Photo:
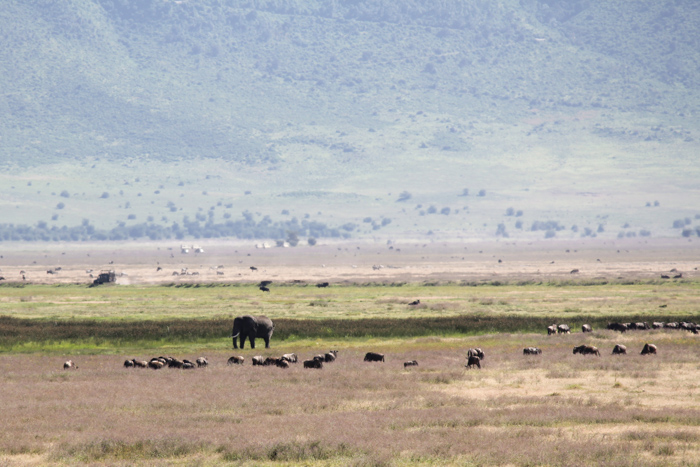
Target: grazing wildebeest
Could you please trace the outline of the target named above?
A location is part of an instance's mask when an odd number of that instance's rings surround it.
[[[148,367],[155,370],[163,368],[164,364],[162,361],[156,359],[148,362]]]
[[[480,370],[481,366],[480,363],[480,359],[478,356],[474,355],[468,357],[468,362],[466,366],[468,369],[473,367],[474,366],[478,367]]]
[[[664,327],[664,323],[662,322],[653,322],[652,324],[652,328],[655,329],[660,329]]]
[[[670,323],[666,323],[664,327],[666,328],[673,329],[678,329],[679,327],[679,323],[675,322],[668,322]]]
[[[198,359],[197,357],[196,363],[198,367],[204,367],[208,366],[208,359],[207,361],[206,357],[199,357]]]
[[[255,366],[260,366],[264,365],[265,359],[263,356],[256,356],[252,357],[252,365]]]
[[[324,361],[328,363],[329,362],[334,362],[336,358],[336,357],[333,353],[329,352],[324,355]]]
[[[160,267],[157,267],[157,271],[156,272],[162,271],[162,267],[158,266]]]
[[[318,369],[322,369],[323,367],[323,362],[319,360],[315,359],[311,359],[313,360],[305,360],[303,363],[303,367],[305,368]]]
[[[467,353],[468,357],[475,356],[479,357],[480,360],[483,360],[485,356],[484,353],[481,348],[472,348],[474,349],[469,349]]]
[[[253,271],[257,271],[258,269],[258,268],[254,266],[250,266],[250,270]]]
[[[561,324],[557,326],[557,332],[560,333],[564,333],[569,334],[570,332],[570,328],[568,325],[564,324]]]
[[[69,360],[64,363],[63,368],[64,370],[71,369],[76,369],[78,368],[76,364],[71,360]]]
[[[175,368],[182,369],[184,364],[184,362],[180,360],[173,358],[168,363],[168,367],[171,368]]]
[[[410,361],[404,362],[404,368],[406,368],[410,366],[418,366],[418,362],[415,360]]]
[[[134,362],[131,360],[125,360],[124,364],[122,365],[126,368],[133,368],[134,366]]]
[[[582,327],[582,331],[583,333],[590,332],[588,333],[592,332],[592,327],[588,324],[583,324]]]
[[[418,299],[415,300],[409,303],[409,305],[413,306],[418,305],[420,304],[420,300]]]
[[[298,358],[296,354],[292,353],[288,354],[285,354],[280,357],[290,363],[296,363],[298,362]]]
[[[270,292],[270,289],[269,288],[264,286],[260,286],[259,289],[260,290],[264,292]]]
[[[147,368],[148,366],[148,362],[142,360],[138,360],[134,359],[133,362],[135,367],[142,368]]]
[[[268,280],[265,280],[260,282],[259,287],[266,287],[272,284],[272,281]]]
[[[625,345],[620,344],[616,344],[612,351],[613,356],[614,355],[622,355],[627,353],[627,349]]]
[[[384,362],[385,358],[383,354],[381,354],[373,352],[367,352],[364,358],[365,363],[366,362]]]
[[[682,273],[680,273],[678,274],[673,276],[673,279],[677,279],[682,278]]]
[[[570,274],[576,274],[580,272],[579,269],[574,269],[570,271]]]
[[[548,335],[556,334],[557,332],[557,330],[556,325],[550,325],[552,326],[548,326],[547,329]]]
[[[183,361],[183,364],[182,369],[194,369],[195,367],[195,365],[191,362],[187,361]]]
[[[623,323],[610,323],[606,326],[608,330],[618,331],[622,333],[626,332],[629,328]]]
[[[233,356],[229,358],[227,362],[227,365],[242,364],[244,363],[244,357],[242,356]]]
[[[650,344],[646,343],[643,348],[641,352],[641,355],[653,354],[657,354],[657,348],[654,344]]]
[[[329,282],[324,282],[316,284],[316,287],[321,288],[329,287]]]
[[[289,362],[285,360],[280,358],[281,359],[277,359],[277,361],[276,366],[280,368],[289,368]]]
[[[581,345],[573,348],[573,354],[575,354],[579,353],[583,355],[595,355],[600,356],[600,353],[597,347],[586,345]]]
[[[670,279],[670,276],[662,274],[661,277],[663,279]]]
[[[538,355],[542,354],[542,350],[538,348],[534,347],[523,348],[523,354],[526,355]]]

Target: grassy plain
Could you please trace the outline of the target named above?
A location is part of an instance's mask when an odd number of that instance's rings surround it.
[[[700,286],[692,260],[694,250],[669,250],[663,255],[635,253],[614,263],[599,251],[582,251],[573,259],[569,253],[520,250],[516,258],[508,247],[469,247],[467,267],[452,249],[418,248],[420,253],[383,257],[383,262],[396,267],[372,268],[381,252],[362,245],[363,257],[335,259],[341,248],[266,252],[242,249],[213,259],[178,257],[163,265],[167,273],[152,280],[157,258],[118,252],[48,250],[42,264],[38,254],[4,253],[3,274],[16,278],[21,269],[37,281],[0,285],[0,465],[73,465],[77,463],[112,465],[360,465],[696,465],[700,450],[700,339],[685,331],[655,330],[620,334],[602,329],[607,321],[700,321]],[[268,315],[277,323],[270,348],[232,350],[229,335],[232,317],[247,313]],[[296,352],[302,360],[329,349],[339,349],[339,359],[320,370],[304,370],[300,363],[288,369],[251,367],[250,357]],[[126,358],[148,359],[161,354],[190,359],[207,355],[211,366],[194,370],[127,370],[121,365]],[[119,286],[88,287],[85,281],[87,261],[106,264],[127,273]],[[464,369],[466,349],[479,346],[487,353],[481,370]],[[554,322],[571,324],[574,333],[547,337],[544,326]],[[224,280],[208,282],[208,262],[226,264]],[[585,343],[599,347],[601,357],[572,355],[572,347]],[[188,266],[197,261],[201,276],[169,276],[173,269]],[[363,363],[363,353],[371,350],[386,354],[384,364]],[[645,342],[657,344],[660,354],[643,358],[639,353]],[[661,280],[658,274],[674,268],[685,273],[681,280]],[[230,368],[225,362],[232,354],[244,355],[247,364]],[[529,345],[543,348],[542,356],[524,357],[521,350]],[[273,279],[270,293],[259,292],[255,281]],[[612,357],[612,346],[626,344],[629,356]],[[67,358],[76,361],[77,371],[63,371],[62,365]],[[58,278],[45,273],[46,268],[63,265]],[[579,333],[582,322],[593,323],[594,333]],[[416,359],[420,366],[405,370],[402,362]],[[330,279],[329,288],[316,288],[315,282]],[[248,270],[249,262],[261,268],[256,274]],[[568,273],[573,267],[582,268],[579,275]]]

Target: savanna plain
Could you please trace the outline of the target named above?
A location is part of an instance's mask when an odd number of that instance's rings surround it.
[[[343,244],[303,250],[204,246],[210,256],[183,256],[153,245],[116,249],[51,247],[43,250],[4,250],[0,302],[0,461],[4,465],[91,464],[132,465],[697,465],[700,457],[700,341],[697,335],[680,330],[656,329],[620,333],[604,329],[608,322],[700,321],[700,283],[696,247],[690,243],[653,244],[521,245],[403,245],[393,248]],[[276,323],[269,350],[259,338],[254,349],[233,349],[229,337],[233,316],[264,313]],[[123,368],[124,359],[148,359],[162,355],[193,360],[205,355],[210,365],[192,370]],[[296,352],[300,362],[287,368],[251,366],[252,356],[276,356]],[[117,285],[90,287],[86,269],[118,271]],[[335,348],[339,356],[320,370],[304,369],[300,361]],[[478,347],[484,351],[481,369],[466,369],[467,350]],[[601,356],[573,355],[572,348],[582,344],[597,346]],[[573,333],[547,336],[547,325],[569,323]],[[367,363],[362,360],[368,350],[386,355],[383,363]],[[658,355],[639,355],[646,342],[658,346]],[[616,343],[627,346],[628,355],[610,355]],[[523,356],[523,347],[542,348],[542,355]],[[246,357],[243,365],[226,365],[233,354]],[[257,289],[261,280],[271,280],[269,293]],[[171,275],[184,269],[201,271],[199,275]],[[63,370],[63,363],[70,358],[78,368]],[[583,323],[592,324],[593,333],[581,333]],[[413,359],[419,366],[403,367]]]

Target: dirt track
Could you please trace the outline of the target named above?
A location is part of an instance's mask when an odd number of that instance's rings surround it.
[[[115,270],[120,284],[150,284],[180,282],[257,282],[261,280],[320,282],[380,282],[542,280],[582,278],[627,279],[659,279],[662,273],[672,277],[682,272],[683,278],[700,278],[700,243],[681,239],[662,239],[607,241],[592,239],[579,239],[574,241],[445,243],[407,242],[390,245],[374,243],[333,243],[292,248],[256,248],[254,242],[212,241],[199,243],[205,251],[199,254],[182,254],[177,241],[158,242],[47,244],[6,243],[1,246],[0,275],[8,282],[22,282],[22,270],[27,283],[90,283],[101,270]]]

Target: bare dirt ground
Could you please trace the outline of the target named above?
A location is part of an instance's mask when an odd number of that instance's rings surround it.
[[[7,243],[0,245],[0,274],[7,282],[56,283],[89,283],[102,271],[115,270],[120,284],[148,284],[198,282],[256,282],[262,280],[346,283],[387,282],[531,280],[540,281],[582,278],[627,279],[659,279],[662,274],[687,278],[700,278],[700,243],[687,239],[626,239],[617,241],[590,239],[580,239],[573,241],[556,240],[536,242],[439,242],[405,241],[392,244],[363,242],[326,242],[312,247],[304,245],[293,248],[257,248],[255,242],[210,240],[198,242],[205,252],[183,254],[177,241],[158,242],[41,244]]]

